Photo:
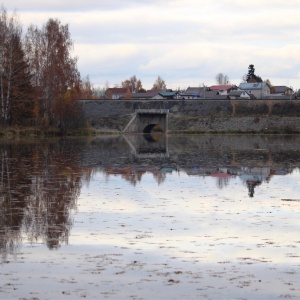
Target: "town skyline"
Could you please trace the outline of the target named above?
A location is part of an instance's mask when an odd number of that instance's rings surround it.
[[[275,85],[285,85],[297,90],[300,86],[300,76],[298,56],[300,48],[298,37],[300,3],[296,1],[251,1],[251,3],[238,3],[232,0],[207,2],[191,0],[183,1],[135,1],[88,1],[84,3],[77,1],[43,3],[35,1],[24,1],[15,0],[1,2],[9,13],[16,12],[23,26],[23,34],[31,23],[41,27],[50,18],[57,18],[64,24],[68,24],[74,45],[74,54],[79,57],[78,66],[83,77],[89,75],[91,81],[95,87],[103,87],[107,83],[112,87],[135,75],[142,80],[144,88],[150,89],[157,76],[161,76],[165,81],[168,88],[175,89],[179,88],[183,89],[189,86],[210,85],[215,84],[215,75],[221,72],[228,75],[231,83],[238,85],[250,64],[254,64],[258,75],[264,80],[268,79]]]

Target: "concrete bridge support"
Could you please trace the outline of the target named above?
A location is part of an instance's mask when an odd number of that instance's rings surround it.
[[[158,127],[159,125],[159,129],[164,133],[168,133],[168,116],[169,110],[167,109],[137,109],[133,117],[127,125],[123,131],[123,132],[130,133],[147,133],[145,134],[151,133],[154,127]]]

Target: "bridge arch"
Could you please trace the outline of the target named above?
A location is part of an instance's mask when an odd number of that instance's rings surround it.
[[[157,132],[158,131],[163,131],[160,126],[161,125],[157,124],[153,123],[155,124],[149,124],[143,129],[143,133],[144,133],[148,134],[151,133],[154,128],[158,128]]]
[[[134,116],[127,126],[125,128],[123,132],[142,133],[151,133],[154,128],[154,127],[158,127],[160,132],[167,133],[168,129],[168,116],[169,110],[165,109],[137,109]]]

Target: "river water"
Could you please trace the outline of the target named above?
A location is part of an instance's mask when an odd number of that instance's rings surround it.
[[[86,138],[15,140],[0,142],[1,167],[0,222],[0,299],[247,299],[300,299],[300,293],[300,136],[277,136],[207,135],[199,136],[129,135]]]

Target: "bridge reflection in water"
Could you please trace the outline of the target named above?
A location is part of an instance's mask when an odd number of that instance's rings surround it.
[[[132,150],[134,155],[139,158],[160,158],[169,157],[168,146],[168,138],[166,134],[160,133],[145,133],[141,135],[124,135],[124,138]]]

